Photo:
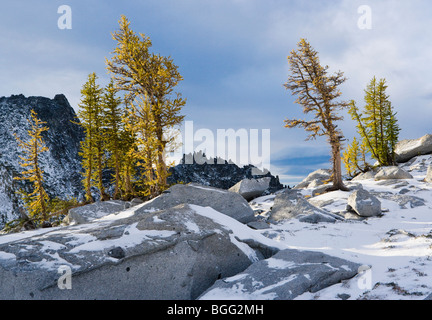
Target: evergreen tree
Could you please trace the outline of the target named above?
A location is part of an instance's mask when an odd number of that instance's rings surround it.
[[[125,200],[130,200],[136,195],[135,186],[134,187],[136,174],[137,165],[135,149],[134,150],[135,142],[135,138],[132,133],[125,128],[125,130],[121,132],[122,150],[123,153],[122,158],[122,163],[120,167],[120,190],[122,194],[122,198]]]
[[[290,128],[297,127],[303,127],[306,131],[310,132],[308,139],[314,139],[318,136],[327,136],[331,149],[333,173],[332,176],[333,186],[329,189],[333,190],[336,189],[347,190],[342,181],[341,156],[341,141],[343,137],[342,133],[336,124],[336,122],[343,119],[338,113],[338,111],[348,106],[348,103],[335,101],[342,95],[338,87],[346,81],[341,70],[334,75],[327,75],[328,66],[324,67],[320,64],[318,54],[304,38],[298,44],[298,50],[293,50],[288,58],[291,73],[285,86],[286,88],[291,90],[293,95],[298,95],[297,103],[303,106],[303,111],[305,114],[312,113],[315,119],[308,121],[304,120],[290,119],[285,120],[286,127]]]
[[[388,158],[387,161],[391,164],[395,164],[396,162],[395,158],[396,158],[395,150],[399,139],[399,133],[401,129],[400,128],[397,122],[396,116],[397,114],[396,112],[390,111],[389,115],[388,113],[388,118],[385,124],[385,131],[384,131],[387,138],[387,143],[389,151],[387,154]]]
[[[348,176],[352,177],[352,178],[361,173],[367,172],[371,168],[367,161],[366,157],[367,151],[367,147],[364,141],[364,139],[361,145],[355,137],[354,137],[353,141],[343,153],[343,160]]]
[[[150,197],[156,195],[159,190],[157,190],[159,180],[157,175],[158,171],[156,166],[158,159],[158,144],[155,132],[156,127],[152,115],[151,106],[147,99],[145,99],[140,96],[132,102],[130,102],[129,107],[125,116],[126,129],[134,139],[131,150],[129,152],[131,159],[136,159],[136,163],[137,167],[141,173],[140,186],[141,192],[141,196],[146,197]]]
[[[32,184],[33,190],[30,194],[20,191],[24,196],[25,205],[29,214],[30,218],[44,223],[48,222],[48,217],[47,206],[49,201],[49,197],[46,192],[43,185],[44,181],[43,175],[44,173],[40,165],[40,154],[48,151],[41,134],[49,128],[45,126],[46,122],[41,121],[34,110],[31,110],[31,118],[29,121],[31,128],[28,132],[29,137],[29,141],[22,141],[16,134],[15,137],[23,151],[24,156],[19,156],[22,161],[24,161],[19,164],[26,170],[21,173],[23,177],[15,177],[14,180],[26,180]]]
[[[104,121],[104,126],[106,137],[105,141],[106,143],[105,147],[110,155],[109,162],[109,166],[114,169],[114,174],[113,178],[115,187],[113,199],[119,199],[121,191],[120,186],[121,182],[120,172],[121,174],[122,152],[123,154],[122,145],[122,137],[123,125],[122,119],[123,111],[121,107],[120,108],[122,102],[121,98],[116,97],[116,91],[112,80],[105,89],[105,92],[103,98],[103,112],[102,116]]]
[[[365,91],[365,105],[363,113],[360,112],[354,101],[352,101],[349,112],[351,116],[357,123],[357,129],[373,159],[377,160],[380,166],[387,166],[395,164],[395,155],[394,153],[397,142],[400,129],[397,123],[396,114],[393,109],[392,105],[386,92],[387,87],[385,79],[378,80],[374,77],[373,78]]]
[[[88,78],[81,91],[82,98],[79,106],[80,108],[77,114],[80,119],[78,123],[82,126],[85,132],[85,138],[81,143],[81,147],[80,156],[83,158],[82,163],[84,170],[83,176],[84,176],[83,182],[86,192],[86,202],[94,202],[91,192],[91,187],[97,187],[100,193],[101,200],[107,200],[109,197],[105,192],[102,180],[102,175],[104,164],[103,158],[105,149],[104,147],[103,124],[101,96],[102,96],[102,90],[96,82],[97,77],[95,73],[91,73]]]
[[[118,42],[111,60],[106,60],[107,68],[113,75],[117,90],[126,91],[125,98],[128,103],[133,103],[138,97],[148,105],[148,111],[143,114],[130,114],[137,118],[136,122],[142,123],[146,121],[153,126],[152,136],[147,140],[142,140],[143,144],[150,143],[151,145],[143,147],[148,151],[156,146],[157,158],[150,161],[148,156],[142,160],[147,166],[151,164],[156,171],[157,181],[155,188],[156,192],[160,192],[165,187],[168,173],[165,158],[165,150],[172,141],[166,138],[165,132],[183,121],[184,117],[179,114],[186,101],[182,98],[180,93],[174,91],[179,82],[183,79],[171,57],[165,57],[148,51],[152,45],[150,38],[141,33],[137,35],[130,27],[130,23],[124,15],[119,21],[120,30],[113,33],[113,39]]]
[[[353,177],[355,177],[356,174],[358,169],[358,159],[359,147],[358,142],[356,138],[354,138],[352,142],[348,147],[343,153],[343,158],[342,158],[345,165],[346,171],[348,176]]]
[[[101,201],[105,201],[110,199],[109,195],[106,193],[105,188],[103,184],[103,172],[106,166],[106,145],[105,147],[106,141],[104,123],[103,113],[102,112],[103,108],[102,103],[96,105],[95,114],[95,119],[94,134],[95,154],[95,158],[96,170],[92,171],[94,175],[92,180],[96,182],[96,186],[99,191]]]

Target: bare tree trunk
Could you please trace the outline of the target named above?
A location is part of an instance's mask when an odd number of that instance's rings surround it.
[[[156,133],[158,146],[157,145],[158,151],[158,162],[157,166],[158,174],[158,180],[159,188],[163,188],[166,186],[167,182],[167,172],[166,174],[167,169],[164,157],[165,146],[166,144],[164,140],[163,139],[163,129],[159,119],[157,119],[157,129]]]
[[[334,139],[331,139],[332,157],[333,171],[332,178],[333,186],[329,188],[329,191],[337,190],[348,191],[349,189],[344,185],[342,177],[341,156],[341,147],[340,143],[339,138],[335,137]]]

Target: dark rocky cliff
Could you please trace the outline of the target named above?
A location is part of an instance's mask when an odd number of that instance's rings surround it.
[[[223,189],[228,189],[233,186],[238,182],[244,179],[260,178],[265,177],[271,177],[269,192],[274,192],[284,187],[280,182],[278,177],[273,175],[269,172],[267,172],[262,175],[254,175],[253,172],[255,167],[251,165],[240,167],[225,160],[210,158],[204,161],[200,161],[197,163],[194,158],[190,155],[183,155],[182,162],[169,170],[171,174],[167,180],[171,183],[188,183],[193,182]],[[200,154],[199,159],[206,156]],[[188,156],[189,161],[186,160]]]

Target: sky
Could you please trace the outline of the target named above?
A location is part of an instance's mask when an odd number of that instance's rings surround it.
[[[341,70],[348,79],[341,87],[342,100],[355,100],[359,106],[363,106],[364,89],[373,76],[387,80],[389,94],[401,128],[400,139],[415,139],[431,132],[432,106],[432,82],[429,76],[432,72],[432,39],[428,33],[432,28],[432,2],[425,0],[360,0],[312,0],[308,1],[284,0],[132,0],[125,1],[76,0],[2,0],[0,4],[0,96],[20,95],[53,97],[59,93],[64,93],[73,108],[77,111],[82,86],[91,72],[96,72],[101,86],[107,85],[110,76],[106,70],[105,59],[110,57],[115,45],[110,33],[118,29],[118,20],[123,13],[130,21],[132,29],[152,38],[152,52],[172,57],[184,79],[177,89],[188,102],[182,111],[186,121],[192,121],[194,132],[214,133],[207,137],[217,140],[217,130],[247,130],[249,142],[254,141],[252,132],[258,132],[258,147],[269,143],[269,154],[264,155],[272,173],[279,176],[282,183],[292,185],[300,181],[309,173],[319,168],[330,168],[330,148],[325,138],[307,142],[305,130],[284,128],[284,118],[311,118],[302,114],[302,107],[294,102],[296,98],[283,86],[289,75],[287,57],[302,37],[306,38],[318,53],[322,64],[328,66],[331,73]],[[356,134],[355,123],[343,112],[345,119],[338,124],[349,142]],[[58,10],[63,4],[71,8],[71,29],[60,29],[58,24],[64,13]],[[270,130],[270,140],[262,138],[263,130]],[[195,142],[194,148],[205,143],[204,139]],[[361,11],[366,4],[370,12]],[[249,143],[245,152],[253,148]]]

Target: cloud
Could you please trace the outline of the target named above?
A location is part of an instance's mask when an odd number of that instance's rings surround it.
[[[398,118],[402,129],[401,138],[416,138],[430,131],[428,121],[432,116],[431,101],[427,98],[431,90],[431,84],[426,80],[432,71],[432,67],[429,62],[432,51],[432,42],[426,37],[425,32],[430,24],[428,14],[432,6],[426,1],[414,1],[410,2],[398,1],[382,1],[370,3],[373,20],[372,30],[361,30],[357,28],[349,27],[350,23],[346,16],[339,14],[336,20],[338,24],[345,26],[343,33],[335,34],[339,42],[344,43],[343,49],[336,52],[326,47],[324,59],[334,70],[341,69],[349,79],[344,86],[343,92],[345,97],[356,100],[359,105],[363,105],[364,90],[372,77],[385,78],[389,87],[387,91],[395,109],[398,113]],[[349,6],[348,1],[344,1],[343,7]],[[350,130],[350,134],[354,134],[354,130]],[[354,6],[360,3],[354,1]]]
[[[53,98],[57,93],[64,93],[72,106],[76,109],[80,98],[80,91],[89,73],[95,71],[101,76],[101,83],[107,82],[103,53],[98,47],[86,45],[74,42],[62,41],[55,37],[50,37],[40,34],[36,38],[24,33],[20,33],[13,30],[1,29],[0,34],[1,42],[9,44],[0,48],[0,95],[6,96],[21,93],[27,96],[44,96]]]
[[[130,19],[132,29],[150,36],[153,42],[153,50],[164,55],[171,55],[185,79],[178,88],[188,102],[183,111],[187,120],[193,120],[197,128],[219,129],[242,128],[271,129],[271,155],[280,174],[291,177],[302,170],[282,162],[295,158],[328,156],[329,148],[325,138],[305,143],[306,133],[300,129],[285,129],[282,124],[285,118],[308,118],[302,112],[302,107],[293,103],[295,99],[282,85],[288,79],[288,64],[286,58],[304,36],[319,53],[321,63],[329,66],[331,71],[342,70],[348,78],[342,89],[344,100],[355,99],[359,105],[363,104],[364,89],[373,76],[387,79],[389,95],[398,114],[402,138],[416,138],[430,132],[432,82],[428,81],[432,66],[429,62],[432,51],[432,42],[429,38],[431,4],[426,0],[401,1],[325,0],[314,1],[256,0],[178,0],[111,2],[96,0],[91,2],[77,0],[70,4],[73,14],[73,30],[61,31],[57,29],[57,7],[63,3],[59,1],[24,1],[3,3],[0,16],[0,95],[16,94],[53,96],[58,93],[65,93],[72,105],[76,106],[80,97],[80,90],[89,73],[94,71],[99,75],[101,86],[107,81],[104,58],[109,56],[115,44],[109,34],[118,27],[117,21],[122,13]],[[366,4],[372,8],[372,30],[360,30],[356,24],[359,18],[358,7]],[[355,135],[355,123],[345,114],[345,121],[339,124],[348,139]]]

